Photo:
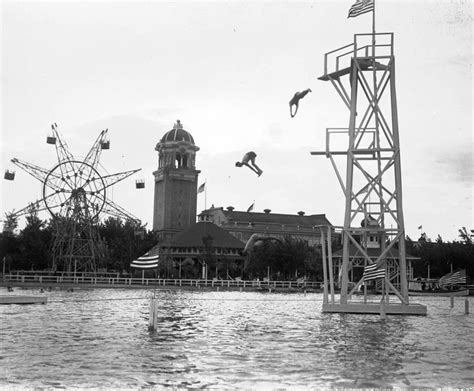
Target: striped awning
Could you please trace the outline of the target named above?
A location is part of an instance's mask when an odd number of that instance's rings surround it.
[[[132,261],[130,266],[136,268],[147,269],[154,268],[158,267],[159,258],[159,254],[155,253],[152,253],[152,251],[149,251],[142,256],[137,259]]]

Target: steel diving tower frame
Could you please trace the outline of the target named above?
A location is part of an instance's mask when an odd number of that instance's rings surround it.
[[[394,33],[365,33],[355,35],[352,43],[325,54],[324,74],[318,79],[331,82],[349,112],[349,128],[326,128],[326,150],[314,152],[310,154],[325,156],[330,160],[345,197],[344,227],[340,227],[343,247],[342,254],[342,265],[339,271],[340,281],[335,281],[332,252],[328,250],[328,259],[324,261],[324,268],[329,274],[329,281],[325,273],[325,288],[323,312],[354,313],[376,313],[426,315],[426,306],[410,304],[408,294],[404,220],[402,204],[402,181],[399,132],[395,79],[395,58],[393,49]],[[362,276],[359,281],[349,282],[349,271],[354,265],[354,251],[363,266],[374,264],[387,270],[384,278],[378,281],[382,294],[380,301],[371,302]],[[369,237],[375,238],[378,243],[377,252],[370,244]],[[336,282],[341,292],[337,301],[334,294]],[[354,294],[363,290],[364,296],[355,298]],[[341,157],[345,158],[345,164],[337,159]],[[389,257],[392,264],[387,268]],[[399,301],[393,301],[390,296]]]

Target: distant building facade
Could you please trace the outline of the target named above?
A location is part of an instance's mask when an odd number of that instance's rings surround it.
[[[369,215],[361,221],[361,227],[366,228],[366,233],[355,239],[359,245],[367,254],[374,263],[382,253],[382,244],[384,241],[383,232],[377,220]],[[369,264],[356,244],[350,242],[349,247],[349,263],[348,270],[350,282],[356,282],[362,279],[364,268]],[[386,267],[388,279],[396,287],[400,287],[400,266],[398,248],[391,248],[386,251],[384,258],[386,261]],[[334,276],[338,276],[337,281],[340,281],[343,259],[343,249],[339,249],[333,253],[333,270]],[[420,260],[420,258],[407,253],[405,253],[407,278],[409,280],[413,280],[413,263]],[[381,281],[376,282],[381,288]],[[375,284],[374,280],[368,284]]]
[[[282,239],[287,236],[305,241],[311,246],[318,245],[321,243],[321,237],[320,228],[323,227],[327,230],[329,226],[333,232],[332,225],[324,214],[308,215],[301,211],[293,215],[272,213],[270,209],[265,209],[263,213],[255,212],[236,211],[233,207],[210,207],[212,208],[202,211],[197,218],[201,222],[211,222],[217,225],[244,243],[246,243],[253,234],[262,234],[277,237]]]
[[[209,222],[197,222],[186,230],[176,234],[167,242],[159,243],[147,252],[147,256],[160,255],[160,265],[158,270],[162,278],[176,278],[229,279],[243,276],[245,258],[243,254],[244,244],[233,236],[216,225]]]
[[[172,129],[164,134],[155,149],[158,153],[158,169],[153,172],[155,185],[154,190],[153,230],[157,233],[159,242],[169,241],[176,233],[184,231],[196,223],[197,205],[197,184],[200,171],[195,168],[196,153],[200,149],[195,144],[194,139],[191,134],[184,129],[181,123],[178,119]]]

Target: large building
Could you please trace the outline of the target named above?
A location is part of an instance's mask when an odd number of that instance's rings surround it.
[[[153,174],[155,179],[154,198],[153,229],[156,233],[160,242],[168,241],[177,233],[184,231],[196,223],[197,193],[198,176],[200,172],[195,168],[196,152],[200,149],[195,144],[194,139],[191,134],[184,129],[181,123],[178,119],[172,129],[164,134],[155,149],[158,153],[158,168]]]
[[[311,246],[321,244],[321,228],[333,227],[324,214],[305,215],[303,210],[293,215],[285,214],[272,213],[270,209],[265,209],[263,213],[253,212],[236,211],[233,207],[212,207],[199,213],[199,221],[208,222],[212,222],[228,232],[235,237],[245,243],[254,234],[259,234],[282,238],[288,236],[305,241]]]
[[[165,244],[170,242],[176,234],[186,231],[196,223],[197,211],[197,190],[199,170],[196,169],[196,153],[199,149],[190,133],[184,129],[179,119],[174,125],[172,129],[165,133],[155,148],[158,153],[158,169],[153,173],[155,178],[153,229],[157,235],[159,243]],[[293,215],[287,214],[272,213],[270,209],[265,209],[263,213],[238,211],[233,208],[212,207],[199,213],[199,222],[209,222],[218,226],[245,244],[253,234],[261,234],[281,238],[289,236],[305,241],[311,246],[321,244],[321,228],[333,227],[324,214],[305,215],[301,210]]]

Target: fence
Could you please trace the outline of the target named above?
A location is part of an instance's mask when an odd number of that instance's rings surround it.
[[[165,279],[143,278],[114,277],[100,276],[92,276],[50,275],[44,275],[20,274],[16,273],[14,274],[5,274],[3,279],[4,283],[19,283],[26,284],[30,283],[47,285],[50,284],[58,285],[63,284],[86,285],[106,285],[111,287],[116,286],[165,286],[188,287],[215,287],[238,288],[304,288],[321,289],[323,283],[314,281],[269,281],[266,279],[262,281],[258,280],[243,280],[237,279],[233,280],[201,279]]]

